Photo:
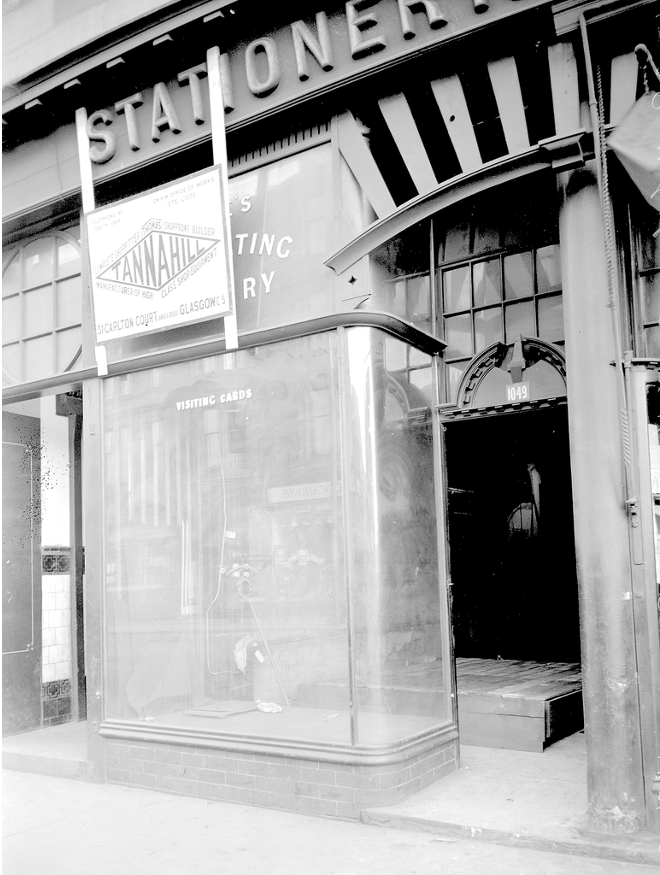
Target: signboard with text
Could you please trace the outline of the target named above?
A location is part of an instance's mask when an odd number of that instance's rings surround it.
[[[96,342],[100,344],[112,340],[230,314],[235,312],[226,254],[228,229],[223,227],[221,170],[217,167],[87,214],[87,224]]]

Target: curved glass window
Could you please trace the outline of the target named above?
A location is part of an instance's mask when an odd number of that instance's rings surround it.
[[[387,747],[451,722],[451,678],[444,578],[439,569],[431,412],[421,390],[396,372],[409,344],[374,327],[350,327],[104,380],[105,497],[108,719],[149,723],[149,728],[298,741],[311,745]],[[431,356],[413,347],[417,356],[431,374]]]
[[[76,227],[39,238],[5,252],[3,262],[3,386],[46,378],[70,370],[79,357],[82,340],[82,295],[80,229]]]

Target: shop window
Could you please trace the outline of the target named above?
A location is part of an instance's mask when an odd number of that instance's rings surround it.
[[[533,182],[515,183],[438,215],[435,221],[437,307],[442,336],[447,343],[445,375],[446,400],[453,401],[463,373],[473,357],[495,342],[513,343],[519,335],[537,337],[562,346],[564,341],[560,255],[558,241],[556,195],[551,180],[543,178]]]
[[[431,357],[419,350],[408,356],[404,342],[374,329],[357,327],[340,334],[329,332],[104,380],[105,531],[107,636],[107,713],[110,720],[147,721],[150,728],[296,740],[314,744],[386,745],[451,721],[448,645],[439,582],[430,409],[420,390],[397,374],[396,365],[413,361],[430,376]]]
[[[33,240],[6,252],[4,258],[3,285],[3,386],[46,378],[70,370],[79,356],[82,339],[82,296],[80,230],[76,227]]]

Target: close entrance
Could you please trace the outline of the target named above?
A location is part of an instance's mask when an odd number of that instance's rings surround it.
[[[463,743],[537,751],[582,727],[582,706],[578,602],[566,406],[468,418],[447,424],[448,529],[452,588],[452,611],[457,667],[461,737]]]

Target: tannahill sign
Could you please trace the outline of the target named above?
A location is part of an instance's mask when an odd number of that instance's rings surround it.
[[[94,316],[97,343],[212,317],[227,316],[232,310],[227,275],[221,205],[220,172],[217,167],[164,187],[92,212],[87,216]]]

